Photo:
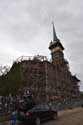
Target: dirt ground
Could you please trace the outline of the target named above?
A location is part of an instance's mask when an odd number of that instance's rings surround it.
[[[57,120],[53,120],[48,122],[42,125],[83,125],[83,108],[75,108],[77,109],[72,109],[59,112],[58,115],[58,119]]]
[[[42,124],[43,125],[83,125],[83,108],[75,108],[77,109],[73,109],[62,111],[61,110],[58,114],[58,119],[56,120],[52,120]],[[9,123],[11,122],[2,122],[4,123],[0,123],[0,125],[11,125]]]

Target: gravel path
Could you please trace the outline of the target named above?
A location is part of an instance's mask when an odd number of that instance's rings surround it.
[[[57,120],[53,120],[48,122],[42,125],[83,125],[83,109],[82,108],[78,108],[76,109],[70,110],[59,112],[59,115]]]
[[[83,125],[83,108],[77,108],[75,109],[62,111],[58,113],[58,119],[56,120],[52,120],[47,122],[41,125]],[[9,122],[2,122],[4,123],[0,123],[0,125],[10,125]]]

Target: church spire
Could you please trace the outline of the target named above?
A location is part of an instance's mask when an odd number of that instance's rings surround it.
[[[57,37],[55,29],[54,22],[52,22],[53,28],[53,41],[58,41],[56,40],[60,41],[59,40]]]
[[[52,22],[53,28],[53,41],[51,41],[49,48],[51,50],[58,47],[62,49],[60,50],[64,50],[64,48],[62,44],[58,38],[56,34],[54,23],[55,22]]]
[[[51,50],[52,60],[53,64],[55,64],[56,66],[57,63],[60,64],[59,62],[61,62],[61,64],[64,59],[64,53],[63,52],[64,48],[62,44],[58,38],[56,34],[54,23],[52,21],[53,29],[53,39],[50,43],[49,48]]]

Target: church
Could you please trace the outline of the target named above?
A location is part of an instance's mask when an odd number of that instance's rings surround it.
[[[24,82],[26,86],[25,88],[29,89],[32,93],[34,97],[37,101],[44,101],[57,100],[74,99],[79,98],[80,94],[79,88],[79,84],[80,80],[74,75],[70,72],[69,65],[68,61],[64,58],[64,52],[63,54],[64,48],[64,47],[58,37],[57,37],[54,25],[53,23],[53,40],[50,42],[49,49],[51,52],[51,61],[48,61],[46,57],[38,55],[34,57],[28,57],[28,59],[21,58],[21,61],[17,60],[19,61],[16,62],[21,63],[22,75],[23,82]]]

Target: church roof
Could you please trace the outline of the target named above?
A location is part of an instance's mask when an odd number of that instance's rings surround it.
[[[57,36],[56,33],[54,23],[53,24],[53,42],[51,41],[49,48],[50,49],[54,48],[59,46],[63,51],[64,49],[64,48]]]
[[[74,77],[72,78],[78,82],[80,82],[80,81],[76,76],[76,75],[71,76]]]
[[[51,42],[49,48],[50,49],[52,49],[56,47],[60,47],[63,51],[64,49],[64,48],[62,44],[60,43],[62,42],[57,41],[55,42]]]

